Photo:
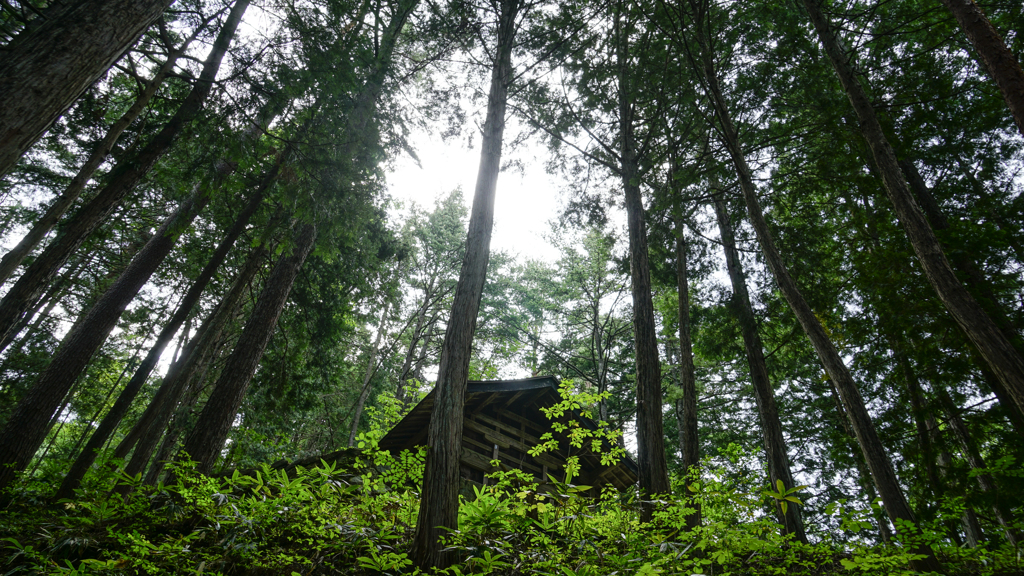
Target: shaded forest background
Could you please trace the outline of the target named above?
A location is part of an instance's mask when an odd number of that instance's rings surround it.
[[[153,4],[137,23],[141,36],[113,55],[32,145],[0,157],[0,281],[0,485],[16,497],[74,498],[76,488],[108,488],[107,462],[150,485],[169,478],[166,464],[187,454],[203,473],[326,454],[356,444],[372,410],[406,410],[434,385],[467,246],[471,196],[459,189],[400,210],[387,192],[387,174],[397,157],[416,154],[410,134],[423,131],[438,139],[486,140],[502,41],[508,46],[505,148],[545,146],[548,170],[562,178],[565,209],[553,222],[549,239],[561,256],[552,263],[491,252],[469,363],[470,380],[552,373],[599,397],[593,408],[596,419],[627,431],[627,449],[638,454],[643,494],[663,493],[691,467],[717,467],[739,483],[781,492],[800,486],[800,505],[766,510],[795,541],[819,541],[840,528],[832,512],[839,502],[869,514],[856,538],[887,543],[908,523],[943,519],[942,538],[953,545],[1017,547],[1021,532],[1024,432],[1024,178],[1022,84],[1000,91],[988,62],[943,3],[922,0],[827,2],[573,2],[365,0],[180,0]],[[14,89],[25,48],[91,3],[9,0],[0,8],[0,100],[40,98]],[[995,0],[980,5],[1012,56],[1023,51],[1021,3]],[[926,551],[914,568],[935,569]]]

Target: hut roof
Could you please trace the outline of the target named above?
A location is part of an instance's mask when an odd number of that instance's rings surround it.
[[[588,442],[580,449],[570,447],[567,437],[551,430],[550,422],[540,408],[549,407],[561,401],[558,380],[550,375],[517,380],[469,381],[466,395],[462,463],[464,477],[482,483],[483,474],[492,470],[491,460],[500,460],[504,467],[521,469],[531,473],[541,482],[546,482],[548,474],[564,480],[563,468],[568,456],[580,456],[581,472],[575,483],[596,486],[609,483],[622,490],[636,483],[638,472],[636,464],[626,456],[613,466],[602,465],[598,454],[592,452]],[[434,392],[432,391],[379,442],[380,448],[396,451],[426,444],[428,428],[434,403]],[[559,442],[559,450],[530,457],[526,451],[540,443],[539,436],[550,431]],[[579,414],[571,414],[572,418],[588,429],[595,430],[598,426],[595,421]]]

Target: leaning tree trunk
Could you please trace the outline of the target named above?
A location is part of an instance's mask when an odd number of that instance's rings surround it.
[[[175,114],[154,138],[134,157],[118,163],[112,171],[107,183],[90,202],[63,226],[60,234],[27,269],[0,302],[0,339],[13,329],[29,305],[46,287],[52,278],[81,244],[107,217],[118,204],[167,151],[185,126],[199,113],[212,88],[221,63],[249,1],[237,0],[220,31],[197,82]]]
[[[681,218],[676,218],[676,271],[678,291],[678,327],[680,347],[680,385],[682,396],[677,402],[676,406],[683,471],[687,474],[694,474],[698,479],[700,475],[699,467],[700,463],[698,434],[697,393],[692,347],[687,262],[687,247]],[[694,512],[686,517],[686,526],[691,530],[701,525],[701,507],[698,499],[692,499],[688,505],[694,508]]]
[[[708,93],[722,129],[721,134],[738,176],[749,217],[767,264],[772,273],[781,292],[809,339],[827,373],[831,378],[839,395],[864,458],[887,513],[896,526],[900,522],[917,523],[868,412],[856,383],[831,340],[790,274],[776,246],[763,214],[754,184],[751,171],[740,146],[738,133],[733,123],[719,85],[717,74],[706,39],[698,32],[701,54],[701,63]],[[924,560],[913,562],[915,569],[939,571],[940,567],[930,549],[921,546],[916,552],[925,556]]]
[[[842,49],[829,21],[822,11],[817,0],[804,0],[804,4],[825,50],[857,115],[863,136],[867,142],[882,177],[884,186],[928,280],[944,305],[980,353],[996,376],[1006,387],[1020,410],[1024,412],[1024,361],[996,324],[959,281],[946,259],[941,246],[920,208],[915,202],[892,148],[887,140],[866,92],[856,76],[848,56]]]
[[[185,441],[182,452],[197,463],[196,471],[206,474],[211,471],[220,453],[253,376],[266,348],[274,334],[277,321],[286,303],[297,274],[315,244],[316,230],[314,224],[304,224],[297,234],[291,254],[283,254],[269,276],[237,343],[213,389],[209,398],[195,425]]]
[[[983,457],[979,448],[947,390],[940,383],[934,382],[933,389],[941,405],[947,416],[947,422],[952,430],[971,469],[976,473],[975,478],[981,491],[992,498],[992,512],[996,523],[1000,525],[1008,542],[1011,546],[1016,547],[1020,538],[1018,533],[1013,524],[1013,516],[1011,510],[1002,502],[993,478],[989,473],[983,471],[987,468]]]
[[[788,454],[772,385],[768,373],[761,340],[746,284],[745,276],[736,246],[734,231],[727,207],[719,190],[713,198],[729,275],[733,289],[733,308],[740,325],[752,383],[762,427],[763,439],[771,485],[774,489],[780,480],[788,490],[796,485],[791,474]],[[780,507],[776,512],[782,521],[785,533],[791,533],[795,539],[803,543],[807,542],[799,506],[788,506],[783,514]]]
[[[17,38],[0,62],[0,123],[0,177],[7,173],[25,152],[65,110],[121,56],[163,12],[174,0],[84,0]]]
[[[355,408],[348,441],[348,447],[354,447],[364,405],[371,390],[370,384],[377,369],[377,357],[385,329],[388,311],[390,302],[385,302],[377,332],[374,342],[370,351],[366,370]]]
[[[987,70],[999,88],[1021,134],[1024,135],[1024,71],[1017,60],[981,9],[974,0],[942,0],[943,4],[949,9],[981,58]]]
[[[518,13],[522,7],[520,0],[501,0],[497,26],[497,45],[491,76],[486,117],[482,133],[481,156],[467,239],[466,250],[442,347],[427,440],[428,446],[420,505],[413,546],[414,562],[425,571],[432,567],[446,568],[454,558],[451,552],[443,553],[440,538],[458,527],[459,472],[462,446],[464,408],[472,343],[488,265],[496,186],[500,167],[508,90],[514,76],[511,58]]]
[[[149,462],[182,397],[200,378],[223,337],[224,330],[236,315],[243,298],[267,257],[269,252],[264,241],[259,246],[250,253],[227,293],[203,323],[185,348],[176,362],[172,364],[152,400],[131,430],[114,449],[113,459],[125,459],[134,447],[130,461],[125,465],[124,473],[130,476],[140,474]]]
[[[131,123],[135,121],[146,107],[167,75],[172,71],[179,57],[184,54],[191,42],[204,26],[199,26],[190,38],[184,41],[179,48],[169,50],[167,59],[148,83],[131,107],[110,127],[104,137],[96,146],[63,193],[59,195],[18,244],[0,259],[0,283],[5,282],[41,240],[49,233],[64,214],[79,197],[91,177],[110,153],[121,134]]]
[[[45,438],[47,423],[91,358],[116,325],[124,311],[153,273],[171,251],[178,238],[208,201],[209,195],[202,187],[172,215],[137,254],[115,282],[79,320],[64,338],[50,362],[15,409],[0,435],[0,489],[8,485],[18,472],[24,468]]]
[[[637,415],[636,417],[640,497],[647,502],[641,508],[641,522],[650,522],[654,509],[650,499],[670,491],[664,446],[660,360],[657,345],[657,329],[654,314],[645,215],[639,183],[639,171],[634,133],[634,107],[630,82],[628,35],[621,27],[621,4],[614,22],[616,39],[620,177],[623,185],[628,229],[636,372]]]
[[[264,178],[236,219],[232,227],[217,247],[206,265],[192,284],[173,315],[163,328],[146,356],[101,422],[65,476],[55,498],[70,498],[102,448],[129,410],[132,403],[153,370],[167,345],[191,313],[206,287],[225,260],[234,243],[246,228],[250,219],[262,203],[266,191],[275,180],[280,166],[280,160]]]

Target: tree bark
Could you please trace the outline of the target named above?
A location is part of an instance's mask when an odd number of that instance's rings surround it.
[[[821,10],[817,0],[803,0],[822,45],[836,71],[860,122],[862,134],[867,142],[883,180],[884,186],[928,280],[946,308],[981,354],[990,368],[1007,389],[1020,410],[1024,412],[1024,361],[996,324],[965,288],[953,272],[938,240],[915,201],[898,163],[895,153],[887,140],[864,88],[856,77],[848,56],[841,48],[829,21]]]
[[[30,303],[38,297],[52,278],[87,237],[108,217],[111,212],[163,155],[171,146],[181,131],[200,111],[211,90],[221,63],[249,1],[237,0],[220,31],[212,49],[205,62],[203,70],[194,87],[175,114],[161,130],[140,152],[130,159],[118,163],[111,173],[108,182],[91,201],[72,217],[62,228],[61,233],[26,270],[0,302],[0,338],[8,333],[17,323]]]
[[[19,36],[0,64],[0,114],[0,177],[6,174],[57,118],[123,54],[163,12],[174,0],[87,0],[70,7],[66,11]]]
[[[86,185],[97,169],[107,157],[120,136],[127,127],[138,118],[153,97],[165,78],[173,69],[179,57],[184,54],[191,42],[203,27],[199,26],[195,33],[178,48],[169,50],[167,60],[148,83],[131,107],[109,128],[103,139],[99,142],[66,189],[60,194],[46,211],[33,225],[25,237],[0,260],[0,283],[5,282],[35,247],[53,228],[59,220],[80,196]]]
[[[129,410],[132,403],[152,372],[167,345],[179,330],[191,313],[206,287],[225,260],[229,251],[247,226],[250,219],[262,203],[266,191],[276,179],[280,165],[279,161],[264,178],[236,219],[235,223],[217,247],[206,265],[192,284],[179,305],[175,313],[165,325],[154,344],[94,433],[65,476],[54,498],[70,498],[102,448]]]
[[[14,411],[0,435],[0,488],[7,486],[19,471],[23,469],[45,438],[46,424],[82,371],[116,325],[124,311],[156,269],[170,252],[181,232],[185,230],[208,201],[209,194],[201,187],[190,199],[185,201],[138,253],[114,283],[82,317],[65,337],[47,366]]]
[[[1024,71],[1017,60],[981,9],[974,0],[941,0],[954,16],[980,57],[990,75],[1000,90],[1017,126],[1019,132],[1024,136]]]
[[[197,472],[209,474],[218,457],[259,362],[275,331],[277,321],[286,303],[296,276],[315,244],[316,230],[314,224],[304,224],[297,234],[291,254],[283,254],[272,271],[243,330],[241,335],[195,425],[185,441],[182,452],[196,462]]]
[[[678,423],[680,448],[682,457],[682,469],[688,475],[692,474],[700,478],[700,464],[698,430],[697,393],[692,347],[687,261],[688,249],[684,235],[684,229],[681,218],[676,217],[676,272],[678,292],[678,333],[680,345],[680,357],[679,362],[681,397],[677,402],[676,409]],[[687,528],[691,530],[701,525],[701,508],[699,500],[693,498],[689,504],[695,511],[686,517]]]
[[[786,445],[775,399],[773,386],[769,377],[763,351],[763,344],[759,335],[757,324],[747,290],[745,277],[736,247],[735,237],[728,209],[719,190],[713,198],[729,275],[733,289],[733,309],[740,325],[753,388],[760,418],[771,486],[774,491],[780,479],[787,490],[796,486],[791,473]],[[776,503],[776,513],[783,525],[784,533],[792,534],[795,539],[803,543],[807,542],[799,506],[789,505],[784,515]]]
[[[768,266],[775,278],[781,292],[809,339],[827,373],[831,378],[842,401],[857,441],[887,513],[893,521],[916,522],[912,512],[868,412],[856,383],[831,340],[790,274],[776,246],[763,214],[753,181],[752,173],[741,148],[738,134],[721,92],[717,75],[707,42],[702,33],[698,32],[701,54],[701,60],[706,86],[722,130],[721,134],[737,173],[750,220]],[[913,563],[915,570],[940,571],[940,567],[931,550],[923,547],[916,552],[925,555],[925,559]]]
[[[445,568],[454,560],[451,552],[443,552],[439,538],[458,526],[459,471],[462,446],[464,407],[472,345],[486,275],[493,222],[494,202],[502,151],[507,96],[514,74],[511,58],[518,14],[522,6],[520,0],[501,0],[497,24],[496,48],[491,75],[486,116],[482,134],[480,162],[470,219],[465,253],[440,356],[437,383],[434,390],[434,403],[428,430],[428,445],[420,506],[413,545],[413,561],[425,571],[432,567]]]
[[[633,121],[635,112],[630,81],[628,34],[622,30],[621,3],[616,12],[614,23],[617,61],[619,146],[619,170],[624,192],[629,244],[635,349],[637,404],[637,451],[641,497],[645,501],[670,491],[663,435],[661,373],[652,295],[645,215],[639,183],[639,174]],[[646,502],[641,509],[641,522],[648,522],[653,518],[654,506]]]

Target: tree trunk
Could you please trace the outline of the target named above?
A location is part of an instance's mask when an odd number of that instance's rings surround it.
[[[722,128],[721,134],[737,173],[749,216],[767,264],[775,278],[781,292],[805,332],[841,398],[850,423],[887,513],[895,525],[900,522],[916,522],[912,512],[868,412],[856,383],[835,347],[791,276],[781,257],[764,217],[753,181],[751,171],[740,148],[738,133],[733,123],[720,89],[717,74],[706,39],[698,32],[704,76],[716,115]],[[923,547],[916,551],[926,558],[913,563],[915,570],[941,571],[930,549]]]
[[[118,426],[159,360],[166,346],[188,318],[205,289],[226,258],[228,253],[247,226],[250,219],[262,203],[266,191],[276,179],[280,164],[280,160],[264,178],[236,219],[235,223],[217,247],[206,265],[192,284],[179,305],[175,313],[165,325],[154,344],[94,433],[65,476],[55,498],[70,498],[97,457],[98,453]]]
[[[633,120],[635,111],[630,83],[628,34],[622,29],[621,3],[615,14],[615,36],[617,61],[619,145],[620,176],[624,190],[629,243],[635,348],[637,409],[637,450],[641,498],[646,501],[670,490],[664,446],[663,431],[661,377],[650,275],[645,215],[639,183],[639,167],[637,162]],[[641,522],[650,522],[655,507],[646,502],[641,509]]]
[[[440,538],[458,527],[459,472],[462,444],[464,407],[473,337],[486,276],[493,223],[494,201],[502,151],[508,90],[514,74],[511,60],[517,17],[522,6],[519,0],[501,0],[497,24],[497,38],[481,145],[481,156],[468,231],[466,250],[442,347],[427,440],[428,445],[420,506],[413,545],[413,561],[426,572],[431,567],[446,568],[453,559],[451,552],[442,552]]]
[[[973,471],[986,470],[986,465],[979,448],[948,392],[941,384],[935,382],[932,387],[947,416],[947,421],[961,447],[962,453]],[[1020,537],[1012,525],[1013,519],[1012,512],[1002,503],[992,476],[987,473],[978,473],[975,478],[981,491],[993,499],[992,507],[993,517],[1002,528],[1005,536],[1010,545],[1016,547]]]
[[[115,282],[81,318],[67,334],[48,365],[15,409],[0,435],[0,488],[5,487],[26,465],[45,438],[46,424],[88,362],[116,325],[124,311],[172,249],[178,237],[207,203],[209,196],[205,189],[200,189],[169,218],[139,252]]]
[[[222,28],[206,61],[202,72],[194,87],[175,114],[154,138],[133,158],[121,162],[112,170],[107,183],[88,204],[75,214],[62,228],[61,233],[26,270],[0,302],[0,337],[7,334],[17,323],[30,303],[43,291],[51,279],[83,242],[109,215],[118,204],[135,186],[171,146],[182,129],[198,114],[211,90],[221,63],[249,0],[237,0]]]
[[[958,280],[945,257],[939,242],[913,197],[893,151],[886,138],[864,88],[856,77],[849,59],[841,47],[830,24],[818,5],[818,0],[803,0],[819,38],[843,86],[860,122],[861,130],[883,179],[884,186],[929,282],[947,309],[981,354],[998,379],[1005,385],[1020,410],[1024,412],[1024,361],[989,316]]]
[[[277,321],[285,305],[295,279],[315,243],[316,229],[313,224],[304,224],[296,236],[292,253],[282,255],[269,276],[243,331],[195,425],[185,441],[182,452],[196,462],[198,472],[208,474],[217,460],[253,376],[266,347],[274,333]]]
[[[134,453],[123,471],[130,476],[138,474],[145,469],[183,394],[192,387],[209,362],[223,337],[224,330],[235,315],[250,285],[269,254],[265,241],[250,253],[229,290],[215,310],[211,313],[185,348],[180,358],[169,369],[152,400],[131,430],[114,450],[113,458],[124,459],[134,447]]]
[[[786,445],[774,395],[774,389],[769,377],[756,321],[746,285],[745,275],[740,261],[730,216],[720,191],[713,198],[729,275],[733,289],[733,309],[740,325],[752,383],[761,423],[771,487],[774,491],[780,479],[787,490],[796,485],[792,477]],[[790,505],[784,514],[778,507],[776,513],[783,525],[784,533],[789,533],[800,542],[807,542],[799,506]]]
[[[687,256],[688,249],[684,235],[684,229],[681,218],[676,217],[676,272],[678,292],[678,327],[680,347],[680,357],[679,361],[681,397],[677,402],[676,406],[683,471],[687,474],[694,474],[698,479],[700,462],[698,432],[697,394],[690,325]],[[694,499],[688,504],[694,508],[694,512],[686,517],[686,526],[691,530],[701,525],[701,508],[699,500]]]
[[[969,280],[969,286],[979,298],[979,302],[992,317],[1003,334],[1018,353],[1024,348],[1017,330],[995,296],[990,283],[972,259],[960,249],[952,247],[951,256],[952,264]],[[949,229],[950,224],[912,161],[904,160],[899,163],[911,190],[917,199],[933,229],[937,231]],[[1019,433],[1024,434],[1024,413],[1003,384],[995,376],[991,371],[986,369],[982,357],[982,367],[983,377],[998,399],[1000,407],[1006,412],[1011,424]],[[946,250],[951,247],[944,241],[943,246]],[[977,353],[977,349],[972,347],[973,351]]]
[[[165,62],[149,82],[133,104],[110,128],[64,191],[35,223],[23,239],[0,260],[0,283],[5,282],[35,247],[53,228],[59,220],[78,198],[97,169],[107,157],[120,136],[129,125],[136,120],[148,104],[165,78],[173,69],[179,57],[184,54],[191,42],[204,27],[200,26],[179,48],[171,49]]]
[[[0,177],[7,173],[58,117],[122,55],[164,11],[173,0],[85,0],[18,37],[0,63],[0,114]]]
[[[371,390],[370,385],[372,378],[376,371],[377,367],[377,356],[385,329],[386,325],[387,315],[390,302],[385,302],[377,332],[375,339],[369,354],[369,359],[357,402],[355,408],[348,443],[348,447],[354,447],[363,408]]]
[[[990,75],[1001,91],[1020,133],[1024,136],[1024,72],[1017,60],[981,9],[973,0],[941,0],[954,16],[980,57]]]

